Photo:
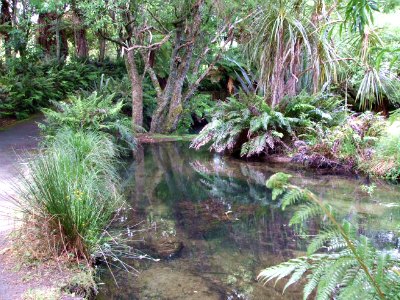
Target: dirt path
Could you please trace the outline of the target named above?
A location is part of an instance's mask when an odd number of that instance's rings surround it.
[[[0,234],[1,234],[9,230],[13,226],[13,222],[12,218],[15,208],[9,200],[9,195],[13,195],[13,184],[18,176],[17,165],[19,156],[23,156],[25,152],[36,148],[39,141],[39,130],[37,126],[37,122],[42,120],[42,116],[36,116],[24,121],[16,124],[4,129],[0,130]]]
[[[15,208],[9,198],[13,193],[13,185],[18,175],[17,166],[18,156],[25,152],[36,148],[39,138],[39,131],[36,122],[41,120],[41,116],[36,116],[30,119],[0,130],[0,299],[17,299],[26,291],[22,285],[18,285],[19,274],[10,271],[11,268],[16,266],[10,266],[9,257],[7,247],[6,237],[8,233],[12,228],[14,224],[13,217],[15,212]]]
[[[75,271],[62,264],[58,264],[51,261],[40,263],[27,263],[13,252],[8,237],[10,231],[15,225],[14,221],[17,210],[14,204],[9,199],[13,194],[13,186],[18,178],[18,160],[28,152],[36,149],[40,140],[39,130],[37,123],[44,118],[41,116],[35,116],[27,120],[18,123],[6,128],[0,129],[0,300],[35,299],[83,299],[79,297],[65,295],[60,292],[60,286],[63,286],[68,280],[74,276]]]

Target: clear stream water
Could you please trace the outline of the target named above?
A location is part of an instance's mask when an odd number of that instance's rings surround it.
[[[359,232],[370,237],[379,248],[397,252],[399,247],[398,235],[400,215],[400,186],[378,181],[370,182],[365,178],[324,175],[320,173],[308,171],[298,166],[244,161],[222,156],[206,151],[195,151],[189,148],[187,143],[176,142],[145,145],[137,160],[129,163],[126,169],[124,186],[132,209],[126,210],[121,217],[119,228],[133,228],[129,243],[132,247],[161,260],[155,261],[144,259],[125,259],[126,263],[136,268],[141,274],[130,273],[111,266],[112,273],[103,266],[100,278],[102,282],[98,299],[293,299],[302,299],[301,285],[291,287],[282,295],[283,283],[263,285],[256,281],[257,274],[264,268],[303,254],[307,241],[296,236],[287,224],[291,214],[290,210],[282,212],[275,201],[271,201],[271,193],[265,186],[265,182],[272,174],[281,171],[293,174],[293,183],[308,188],[337,208],[342,217],[358,225]],[[376,184],[374,192],[370,195],[363,190],[361,186]],[[318,231],[318,224],[310,222],[311,233]]]

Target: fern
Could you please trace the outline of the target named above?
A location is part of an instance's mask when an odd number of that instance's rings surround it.
[[[281,112],[273,110],[265,103],[264,99],[255,95],[247,95],[240,93],[238,98],[230,97],[227,102],[221,103],[215,107],[212,121],[204,127],[197,137],[193,140],[191,147],[198,149],[210,143],[210,149],[219,152],[231,152],[238,151],[241,156],[251,157],[252,156],[277,151],[277,146],[282,144],[281,139],[286,135],[292,132],[292,126],[295,122],[295,118],[289,118],[285,116]],[[247,140],[242,139],[245,136]]]
[[[69,97],[68,102],[53,102],[55,110],[44,108],[43,112],[46,118],[45,123],[39,125],[46,135],[50,137],[54,136],[62,128],[67,127],[75,131],[83,130],[100,131],[107,133],[112,137],[115,143],[125,147],[127,146],[132,149],[136,149],[136,142],[129,118],[120,113],[124,106],[122,102],[113,103],[114,95],[102,96],[97,94],[97,92],[95,92],[84,98],[81,95]]]
[[[304,190],[290,184],[289,180],[291,176],[283,173],[276,173],[267,182],[267,186],[273,190],[273,200],[282,195],[281,208],[301,203],[300,208],[296,210],[289,224],[303,227],[308,220],[317,216],[326,217],[325,228],[313,239],[308,248],[308,256],[293,259],[275,266],[270,267],[260,272],[258,278],[265,283],[273,279],[277,281],[285,277],[291,276],[284,289],[300,280],[306,274],[307,281],[303,290],[305,300],[316,290],[316,299],[322,300],[335,298],[342,299],[398,299],[400,290],[400,273],[397,268],[397,259],[376,249],[368,238],[364,236],[358,236],[356,229],[350,222],[344,221],[342,225],[337,222],[333,208],[326,205],[312,193],[308,190]],[[316,253],[323,248],[326,253]]]

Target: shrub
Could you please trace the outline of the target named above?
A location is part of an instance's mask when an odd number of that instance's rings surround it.
[[[79,131],[63,130],[56,135],[54,140],[36,154],[34,159],[28,162],[28,175],[23,176],[21,185],[19,189],[19,198],[18,202],[24,214],[25,220],[29,220],[30,224],[39,228],[38,232],[42,235],[45,228],[50,234],[57,254],[65,253],[74,255],[78,258],[85,258],[90,261],[90,256],[102,242],[103,232],[109,223],[121,200],[118,188],[119,178],[115,169],[115,158],[117,151],[113,143],[104,134]]]
[[[5,116],[13,116],[20,119],[25,118],[30,114],[38,111],[43,107],[48,107],[51,101],[58,101],[63,100],[69,95],[75,93],[80,90],[90,88],[95,80],[97,80],[104,71],[111,72],[98,67],[92,64],[74,61],[66,63],[60,63],[56,61],[47,61],[43,63],[36,61],[30,61],[22,59],[16,59],[11,62],[3,76],[0,76],[0,94],[4,95],[0,99],[0,117]]]
[[[134,150],[136,146],[136,141],[133,135],[131,120],[121,113],[123,106],[123,102],[113,103],[114,94],[110,94],[106,96],[98,95],[96,91],[84,98],[80,95],[69,97],[68,102],[53,102],[54,106],[56,110],[48,109],[43,109],[46,119],[44,124],[40,124],[41,130],[49,137],[54,137],[59,129],[67,127],[75,131],[83,130],[108,133],[115,143],[124,146],[128,146]]]
[[[346,110],[343,104],[343,99],[333,94],[323,94],[311,95],[303,91],[298,95],[290,98],[288,97],[284,98],[280,105],[280,109],[286,117],[296,118],[297,121],[295,127],[296,136],[301,139],[312,142],[318,138],[318,131],[316,128],[323,130],[330,128],[342,123],[346,117]]]
[[[90,91],[96,91],[100,95],[105,97],[111,95],[109,94],[114,94],[113,102],[121,102],[125,105],[123,107],[125,113],[130,113],[132,108],[132,104],[131,83],[128,76],[124,76],[118,80],[111,77],[107,78],[102,74],[100,81],[95,83],[95,87]],[[156,92],[151,83],[149,79],[146,76],[143,81],[143,106],[144,128],[149,129],[152,115],[157,105],[157,97]]]
[[[209,94],[197,93],[199,94],[194,95],[190,101],[186,105],[183,111],[181,121],[180,119],[177,131],[179,133],[189,133],[190,131],[196,123],[200,123],[210,121],[210,116],[212,112],[216,102],[211,99],[211,95]]]
[[[295,154],[293,159],[315,167],[329,168],[344,167],[348,170],[355,168],[359,168],[364,161],[371,160],[372,150],[386,125],[383,117],[378,114],[370,112],[366,112],[361,114],[353,114],[349,116],[340,124],[331,128],[328,127],[322,128],[316,124],[315,137],[308,140],[309,144],[298,148],[298,153]]]
[[[340,111],[337,107],[341,102],[336,99],[326,103],[326,107],[320,106],[325,99],[302,95],[289,101],[279,109],[274,110],[266,103],[264,98],[258,96],[253,93],[248,94],[240,93],[238,98],[228,98],[228,102],[223,102],[216,106],[212,113],[213,117],[212,121],[204,127],[197,138],[193,141],[191,146],[197,149],[211,142],[211,149],[220,152],[232,152],[240,148],[240,155],[249,157],[257,154],[275,152],[282,149],[286,151],[290,149],[285,141],[291,142],[291,139],[296,139],[297,135],[312,131],[317,122],[326,124],[331,123],[335,120],[333,116],[336,112],[333,107]],[[327,113],[330,109],[333,113]]]

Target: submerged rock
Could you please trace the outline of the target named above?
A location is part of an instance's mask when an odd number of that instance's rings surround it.
[[[140,242],[139,248],[144,252],[155,258],[167,259],[173,258],[178,256],[184,246],[182,240],[177,236],[176,232],[175,223],[173,220],[160,218],[152,221],[149,228],[145,231]]]
[[[183,242],[179,240],[176,236],[160,236],[150,234],[145,238],[145,248],[150,249],[150,255],[154,257],[161,258],[172,258],[178,256],[180,252],[183,248]]]
[[[182,225],[191,237],[201,235],[217,229],[226,224],[231,224],[235,222],[242,221],[256,214],[261,209],[261,206],[252,204],[248,205],[233,205],[229,203],[224,203],[217,199],[208,199],[199,203],[195,203],[190,201],[183,201],[178,204],[177,213],[180,220],[180,225]]]
[[[218,300],[223,299],[223,295],[204,279],[199,276],[195,276],[189,272],[182,270],[178,270],[167,267],[157,266],[142,272],[138,279],[136,286],[138,293],[138,298],[141,299],[178,300],[182,299],[199,300]]]

